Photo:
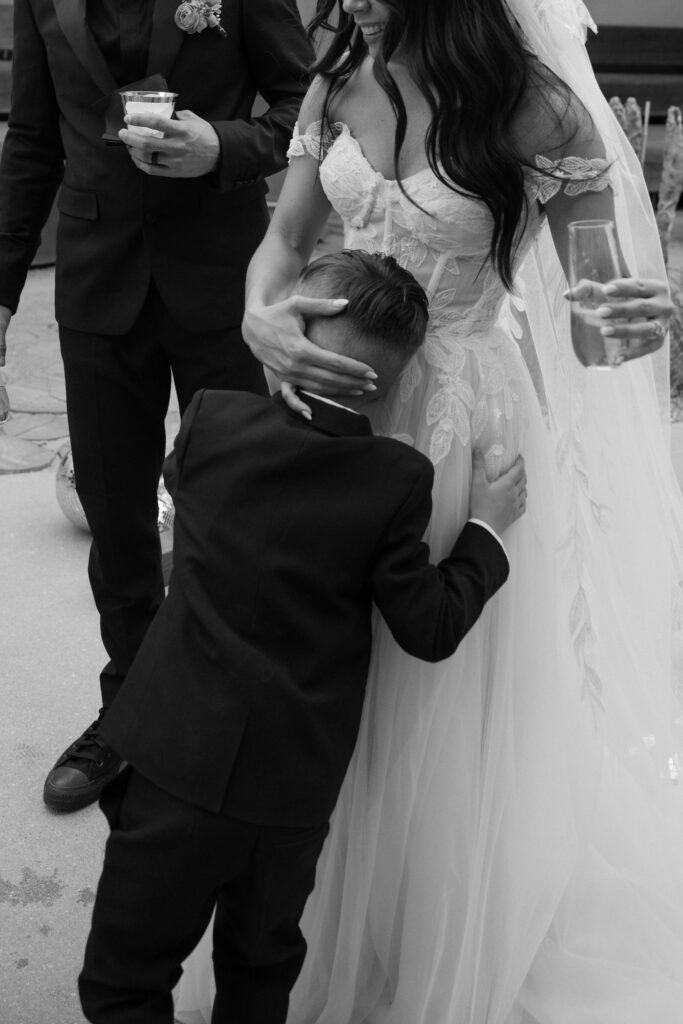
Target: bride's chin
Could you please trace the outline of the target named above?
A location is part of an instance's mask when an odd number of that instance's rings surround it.
[[[361,32],[361,35],[369,53],[372,57],[376,56],[380,49],[383,36],[383,32],[381,31],[375,35],[368,36]]]

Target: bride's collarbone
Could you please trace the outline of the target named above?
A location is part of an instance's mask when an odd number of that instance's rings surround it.
[[[355,76],[334,100],[330,113],[330,120],[343,123],[359,146],[368,163],[386,179],[395,179],[394,153],[396,126],[396,117],[388,98],[371,75]],[[425,148],[425,142],[430,120],[429,107],[416,88],[407,94],[402,90],[407,116],[407,131],[401,150],[399,162],[399,174],[401,178],[407,178],[426,169],[429,165]]]

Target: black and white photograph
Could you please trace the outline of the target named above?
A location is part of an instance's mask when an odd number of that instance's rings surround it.
[[[673,0],[0,0],[0,1024],[683,1024],[683,6]]]

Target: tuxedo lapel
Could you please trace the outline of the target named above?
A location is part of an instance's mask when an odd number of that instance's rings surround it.
[[[174,16],[180,0],[155,0],[153,15],[151,36],[147,67],[147,75],[158,74],[166,76],[171,68],[185,39],[186,35],[175,23]]]
[[[56,15],[62,30],[78,59],[104,94],[108,94],[117,88],[117,84],[87,25],[86,18],[86,0],[54,0]]]

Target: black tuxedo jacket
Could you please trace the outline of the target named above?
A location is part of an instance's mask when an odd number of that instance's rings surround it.
[[[123,145],[107,145],[103,138],[107,107],[118,109],[121,100],[111,94],[129,84],[115,81],[85,21],[86,0],[14,0],[13,92],[9,126],[0,164],[0,303],[15,310],[28,268],[61,180],[57,242],[56,309],[58,322],[74,330],[115,335],[127,332],[140,310],[152,275],[170,313],[188,330],[205,331],[240,325],[246,267],[268,224],[263,177],[283,166],[288,142],[306,86],[311,53],[294,0],[223,0],[221,21],[227,36],[209,29],[190,36],[173,23],[179,0],[148,0],[154,6],[147,74],[157,78],[146,87],[178,92],[177,109],[189,109],[212,123],[221,139],[221,160],[216,174],[192,179],[152,178],[137,170]],[[250,118],[257,91],[271,106],[261,118]]]
[[[451,654],[509,572],[503,548],[486,529],[468,522],[448,558],[433,566],[422,538],[431,514],[432,465],[423,455],[394,439],[373,436],[367,417],[312,399],[312,423],[292,413],[282,401],[236,392],[199,391],[184,416],[176,442],[177,482],[168,481],[175,496],[174,566],[168,596],[152,624],[121,691],[100,727],[103,738],[148,779],[189,803],[259,823],[303,825],[321,823],[332,810],[356,740],[371,648],[371,608],[374,600],[400,646],[419,658],[436,661]]]

